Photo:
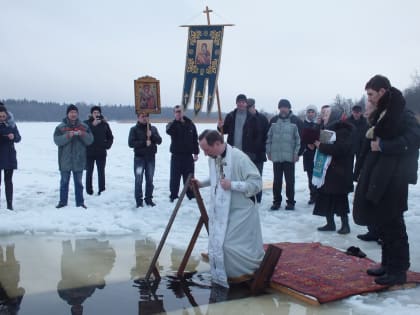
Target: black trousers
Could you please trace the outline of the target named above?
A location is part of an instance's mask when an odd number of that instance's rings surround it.
[[[282,196],[283,174],[284,174],[286,185],[286,190],[287,204],[295,204],[294,196],[295,194],[295,162],[274,162],[273,165],[274,178],[273,187],[273,204],[281,204],[282,200]]]
[[[401,212],[401,215],[395,218],[378,223],[377,228],[379,238],[383,241],[382,250],[382,265],[387,268],[387,272],[391,274],[401,272],[407,271],[410,265],[408,236],[406,230],[403,214]]]
[[[91,157],[87,157],[86,162],[86,192],[89,193],[93,193],[93,189],[92,180],[95,162],[96,162],[98,181],[98,192],[101,192],[105,190],[105,173],[106,157],[97,158]]]
[[[184,185],[189,175],[191,172],[194,176],[194,162],[192,154],[172,154],[171,158],[170,181],[170,198],[174,199],[178,197],[181,175]],[[191,189],[187,189],[187,197],[191,199],[194,195]]]
[[[315,200],[316,198],[317,190],[316,186],[312,184],[313,170],[314,169],[311,169],[306,171],[308,180],[308,186],[310,193],[310,199]]]
[[[254,162],[254,163],[259,171],[259,172],[262,177],[264,162],[262,161],[260,162]],[[260,203],[262,198],[262,190],[256,195],[256,199],[258,203]]]
[[[4,169],[4,176],[5,190],[7,205],[8,209],[12,207],[13,199],[13,185],[12,178],[14,169]],[[1,184],[1,173],[0,174],[0,186]]]

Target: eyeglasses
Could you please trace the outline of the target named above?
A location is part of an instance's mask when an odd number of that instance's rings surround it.
[[[176,110],[175,113],[181,113],[183,111],[179,110]]]

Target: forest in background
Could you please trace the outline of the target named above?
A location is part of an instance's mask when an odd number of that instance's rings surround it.
[[[33,121],[48,122],[61,121],[65,116],[66,108],[70,103],[61,104],[56,102],[42,102],[34,100],[18,99],[6,99],[1,100],[12,113],[17,121]],[[103,114],[107,120],[122,121],[136,121],[134,105],[123,105],[107,105],[102,107]],[[417,72],[413,77],[413,82],[411,86],[403,91],[406,101],[406,106],[415,113],[420,121],[420,76]],[[351,108],[355,105],[361,105],[364,109],[366,101],[366,95],[357,100],[352,99],[337,95],[329,105],[336,105],[342,107],[347,114],[350,114]],[[216,111],[208,114],[204,110],[195,117],[192,109],[188,109],[185,114],[195,121],[204,122],[217,121],[218,115]],[[173,112],[172,107],[161,107],[161,114],[150,117],[154,121],[168,121],[173,119]],[[90,113],[90,108],[96,104],[89,104],[82,102],[74,104],[79,108],[79,115],[82,120],[87,119]],[[260,112],[270,117],[276,114],[275,108],[272,113]],[[304,116],[304,111],[302,110],[295,113],[300,116]],[[226,113],[222,113],[223,118]]]

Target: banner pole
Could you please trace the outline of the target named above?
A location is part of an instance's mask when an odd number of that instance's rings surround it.
[[[219,121],[222,121],[221,107],[220,103],[220,99],[218,85],[216,82],[216,89],[215,94],[216,92],[216,97],[218,112],[218,117]],[[214,12],[207,7],[209,6],[206,6],[206,10],[202,12],[206,14],[207,20],[208,25],[211,25],[210,18],[210,13],[212,12]],[[222,128],[221,126],[220,131],[223,136],[223,127]]]

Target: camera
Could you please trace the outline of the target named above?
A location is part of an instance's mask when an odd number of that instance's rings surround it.
[[[95,118],[98,120],[103,120],[104,118],[104,116],[103,115],[99,115]]]

